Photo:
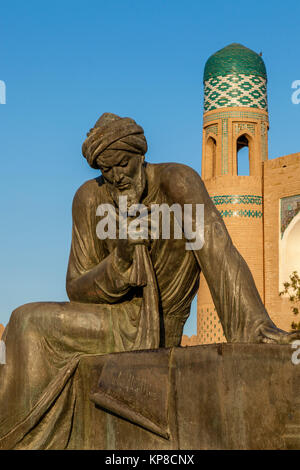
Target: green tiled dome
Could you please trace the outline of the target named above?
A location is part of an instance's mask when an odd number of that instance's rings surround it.
[[[220,50],[214,54],[207,60],[204,71],[204,82],[212,78],[229,75],[236,75],[240,74],[247,75],[253,75],[267,79],[267,75],[265,65],[260,55],[238,43],[233,43]]]

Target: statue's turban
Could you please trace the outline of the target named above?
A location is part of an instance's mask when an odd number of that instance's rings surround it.
[[[97,159],[100,157],[105,163],[105,150],[114,149],[125,150],[143,155],[147,152],[147,143],[142,127],[136,124],[134,120],[127,117],[123,118],[111,113],[104,113],[98,120],[93,128],[89,132],[82,146],[82,151],[83,155],[87,160],[89,164],[92,168],[98,168],[97,163]]]

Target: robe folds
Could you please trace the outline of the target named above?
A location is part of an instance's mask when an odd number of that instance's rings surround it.
[[[149,247],[142,245],[136,246],[132,266],[124,273],[116,261],[116,240],[100,240],[96,233],[97,222],[96,209],[101,204],[112,202],[102,177],[86,182],[76,193],[73,203],[73,218],[72,241],[67,278],[67,286],[70,302],[43,302],[26,304],[13,312],[2,338],[6,346],[6,364],[0,366],[0,449],[43,449],[68,448],[76,397],[75,371],[82,357],[134,350],[179,346],[184,325],[190,311],[191,303],[198,289],[200,271],[203,270],[213,297],[226,336],[229,341],[249,342],[258,340],[255,336],[258,326],[264,323],[273,325],[264,308],[247,265],[232,244],[224,223],[202,184],[195,194],[195,188],[191,188],[185,202],[204,203],[205,219],[205,242],[203,248],[197,252],[186,250],[186,239],[153,239]],[[147,195],[143,202],[147,207],[152,204],[173,203],[163,188],[159,175],[167,168],[189,168],[174,164],[148,165],[148,182]]]

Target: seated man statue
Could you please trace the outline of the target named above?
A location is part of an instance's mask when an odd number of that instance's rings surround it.
[[[175,163],[153,164],[145,162],[147,144],[143,130],[134,120],[105,112],[90,131],[82,147],[84,156],[92,168],[101,171],[101,175],[83,184],[74,196],[72,241],[66,285],[70,302],[30,303],[16,309],[11,316],[3,337],[6,347],[6,365],[0,365],[0,449],[55,448],[58,438],[62,444],[69,436],[76,392],[73,376],[80,359],[84,356],[163,347],[176,347],[180,345],[184,325],[189,315],[192,301],[198,289],[200,270],[204,273],[228,342],[269,342],[286,343],[298,337],[298,333],[289,334],[276,328],[265,309],[246,263],[233,245],[221,216],[211,200],[199,175],[190,167]],[[149,238],[124,237],[117,233],[115,237],[99,237],[96,230],[100,219],[98,207],[114,207],[116,221],[122,216],[119,205],[120,196],[126,196],[128,206],[140,203],[149,208],[153,205],[204,206],[204,242],[200,248],[187,249],[187,238],[174,236]],[[195,210],[191,216],[195,224]]]

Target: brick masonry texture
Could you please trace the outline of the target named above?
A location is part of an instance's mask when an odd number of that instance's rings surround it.
[[[261,56],[239,44],[231,44],[211,56],[205,65],[204,78],[205,103],[203,121],[202,164],[202,176],[211,197],[221,215],[235,245],[248,264],[262,299],[272,320],[280,328],[290,331],[292,321],[300,321],[291,311],[291,304],[288,299],[279,296],[280,241],[286,229],[300,211],[300,153],[268,160],[268,132],[269,124],[267,106],[267,76],[265,66]],[[201,273],[197,304],[197,336],[191,338],[185,337],[182,344],[194,345],[196,340],[201,344],[226,341],[222,328],[205,279]],[[238,175],[238,149],[248,145],[249,153],[249,176]]]
[[[290,306],[290,302],[286,299],[278,296],[279,286],[279,251],[280,229],[280,199],[286,197],[300,195],[300,153],[298,153],[266,161],[263,166],[264,182],[264,209],[265,213],[264,226],[264,238],[265,268],[264,272],[265,280],[265,305],[273,320],[280,328],[289,329],[290,325],[292,321],[300,321],[291,311]]]

